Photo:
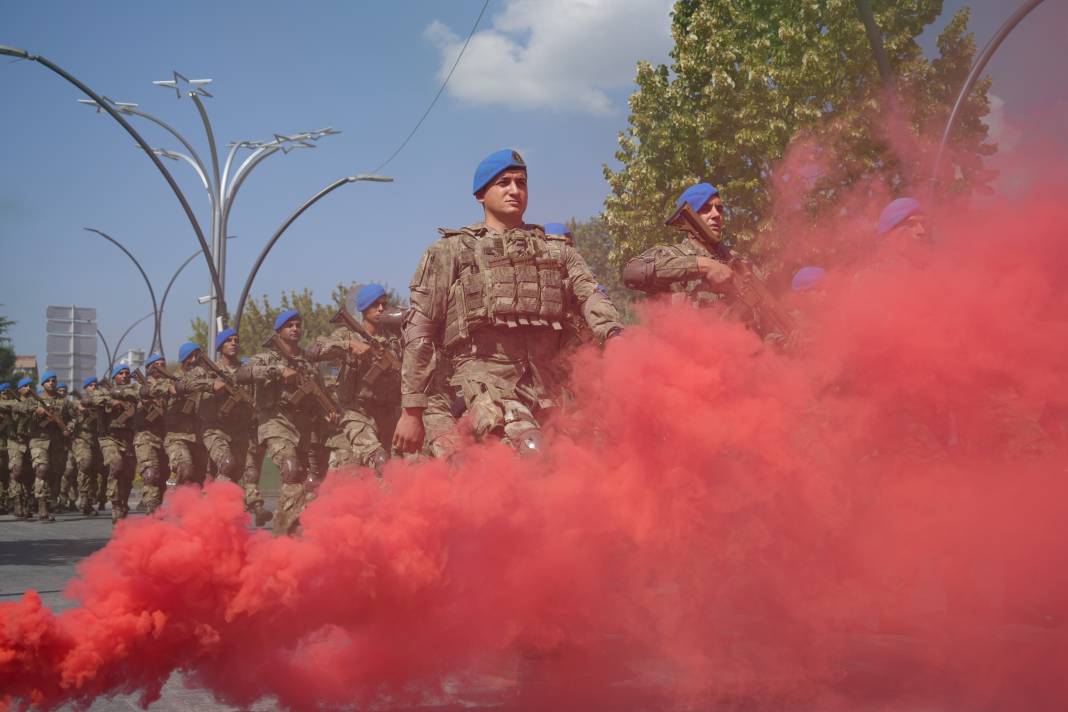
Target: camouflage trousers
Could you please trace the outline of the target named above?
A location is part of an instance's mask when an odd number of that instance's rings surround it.
[[[166,456],[164,449],[164,437],[162,433],[154,430],[139,430],[134,435],[133,444],[136,460],[136,474],[142,478],[141,500],[147,512],[152,513],[161,505],[166,488],[166,474],[164,463]]]
[[[321,460],[320,446],[316,442],[315,426],[308,422],[296,424],[284,416],[261,423],[258,429],[258,438],[266,453],[279,469],[282,479],[278,502],[273,521],[273,530],[276,535],[291,535],[297,530],[301,513],[314,496],[314,492],[308,488],[312,481],[321,475],[318,471]]]
[[[383,452],[388,454],[391,448],[392,435],[399,417],[399,408],[393,405],[366,402],[358,404],[354,409],[346,409],[339,424],[339,431],[326,441],[326,446],[330,449],[329,462],[330,469],[353,465],[371,467],[375,465],[373,457],[376,453]]]
[[[67,444],[66,439],[60,436],[32,437],[29,443],[29,448],[31,464],[34,474],[34,496],[39,500],[54,501],[58,494],[67,459]]]
[[[196,434],[185,432],[167,432],[164,441],[164,446],[172,471],[177,474],[179,485],[192,484],[203,485],[206,474],[206,454],[203,448],[203,443]]]
[[[250,423],[245,422],[234,428],[222,427],[220,423],[204,428],[202,434],[202,441],[219,479],[227,481],[237,481],[242,479],[246,469],[252,432]],[[230,473],[225,472],[229,467]]]
[[[118,431],[114,430],[99,438],[100,447],[103,461],[108,473],[107,486],[107,496],[112,505],[112,521],[126,517],[130,508],[128,504],[135,472],[136,463],[133,445],[133,432],[126,430]]]
[[[33,473],[28,461],[28,447],[27,443],[16,438],[8,438],[7,443],[8,466],[10,473],[9,498],[17,514],[23,512],[28,507],[33,485]]]
[[[77,474],[77,491],[83,510],[89,508],[96,502],[103,503],[106,490],[106,477],[103,472],[103,464],[99,446],[96,438],[90,435],[81,434],[72,441],[71,450]]]
[[[67,451],[67,455],[59,490],[58,501],[61,505],[70,506],[78,501],[77,469],[73,449],[73,440],[68,444]]]
[[[461,390],[466,406],[467,413],[470,418],[477,438],[498,437],[511,446],[518,448],[525,437],[542,428],[537,417],[557,402],[551,395],[559,395],[545,383],[547,379],[551,385],[555,383],[555,373],[549,367],[530,364],[521,370],[514,366],[471,359],[456,365],[452,383]]]
[[[9,490],[11,482],[11,475],[8,461],[7,442],[5,437],[0,440],[0,514],[7,514],[10,510]]]

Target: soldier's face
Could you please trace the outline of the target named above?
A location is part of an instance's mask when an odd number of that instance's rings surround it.
[[[183,369],[192,369],[196,364],[199,357],[200,353],[199,351],[195,351],[182,362]]]
[[[127,369],[119,372],[113,379],[116,384],[120,386],[125,385],[129,382],[130,377],[130,373]]]
[[[97,386],[97,383],[92,383],[86,386],[85,386],[84,390],[88,393],[92,393],[96,390]]]
[[[923,215],[919,214],[912,215],[890,232],[891,239],[911,240],[923,242],[927,240],[928,232],[926,221]]]
[[[57,390],[57,394],[62,397],[67,395],[67,390],[64,388],[58,388],[60,389],[55,389]]]
[[[233,335],[225,340],[220,350],[220,353],[229,358],[235,358],[239,352],[239,338],[237,335]]]
[[[381,316],[385,309],[388,299],[384,294],[362,313],[364,320],[376,325],[378,324]]]
[[[283,340],[293,343],[299,342],[302,334],[302,321],[298,318],[294,318],[287,322],[281,329],[279,333]]]
[[[55,393],[56,389],[56,381],[53,379],[49,379],[41,384],[43,389],[46,393],[51,394]]]
[[[29,386],[25,386],[20,388],[19,387],[19,392],[20,396],[25,397],[29,396],[30,392],[30,388]]]
[[[698,214],[717,238],[721,235],[723,226],[724,211],[725,207],[719,195],[715,195],[706,203],[698,213]]]
[[[496,176],[484,190],[478,199],[483,205],[487,213],[499,218],[522,218],[527,206],[528,195],[526,171],[521,169],[509,169]]]

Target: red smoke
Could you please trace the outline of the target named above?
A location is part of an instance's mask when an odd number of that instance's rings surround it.
[[[786,357],[764,348],[751,332],[693,310],[651,304],[623,338],[575,357],[577,406],[556,418],[547,458],[523,461],[502,447],[472,447],[451,471],[444,463],[388,466],[388,487],[334,473],[304,516],[303,537],[289,540],[247,530],[238,489],[227,484],[174,494],[160,518],[125,521],[108,546],[84,562],[68,592],[81,606],[54,616],[31,591],[18,603],[0,606],[0,688],[11,700],[49,707],[135,691],[149,704],[174,670],[235,706],[275,695],[284,707],[308,709],[480,702],[515,709],[1060,710],[1068,696],[1068,543],[1059,525],[1068,519],[1065,433],[1068,423],[1067,183],[1059,182],[1011,203],[990,198],[970,212],[932,216],[939,238],[930,251],[865,269],[830,266],[825,288],[790,296],[807,334],[800,353]],[[848,238],[872,242],[869,231]]]

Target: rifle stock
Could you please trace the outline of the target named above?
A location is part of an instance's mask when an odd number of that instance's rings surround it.
[[[201,352],[198,352],[198,362],[224,382],[224,389],[227,394],[227,399],[219,409],[219,413],[224,416],[228,416],[238,404],[248,404],[251,408],[252,400],[247,391],[236,384],[233,378]]]
[[[68,428],[67,424],[57,415],[56,415],[40,396],[35,391],[34,393],[31,387],[30,394],[40,405],[46,412],[45,417],[62,431],[66,431]]]
[[[297,372],[297,384],[295,396],[289,400],[296,405],[309,396],[313,396],[328,416],[332,415],[338,417],[342,416],[342,409],[329,393],[312,378],[308,377],[301,372],[300,363],[293,357],[288,354],[285,346],[276,332],[267,339],[266,345],[272,348],[288,362],[290,368]]]
[[[793,343],[797,328],[794,321],[782,308],[747,261],[733,254],[719,239],[688,203],[684,202],[666,222],[668,226],[687,232],[709,248],[718,259],[730,266],[733,272],[731,282],[736,299],[749,309],[756,318],[756,330],[763,336],[778,334],[784,343]]]

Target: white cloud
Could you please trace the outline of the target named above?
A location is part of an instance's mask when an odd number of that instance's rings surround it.
[[[1011,124],[1005,110],[1005,101],[997,95],[988,93],[990,112],[983,118],[983,122],[987,125],[989,138],[998,144],[999,152],[1004,153],[1010,151],[1020,142],[1021,132]]]
[[[504,7],[493,19],[491,28],[476,32],[447,88],[451,96],[476,104],[498,104],[518,109],[543,108],[605,114],[614,108],[606,90],[626,86],[634,80],[636,62],[643,59],[663,63],[672,45],[670,33],[670,0],[504,0]],[[460,36],[437,20],[425,28],[424,37],[439,47],[442,56],[441,77],[447,75],[467,35]]]

